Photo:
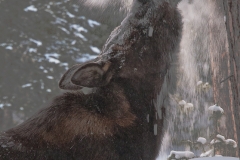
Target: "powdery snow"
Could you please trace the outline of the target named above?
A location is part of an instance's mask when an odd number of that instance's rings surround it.
[[[233,157],[222,157],[216,156],[218,157],[209,157],[199,158],[189,159],[192,160],[239,160],[239,158]]]
[[[199,137],[197,141],[198,142],[202,144],[204,144],[208,141],[204,138],[202,137]]]
[[[225,141],[225,137],[219,134],[215,137],[218,139],[214,140],[214,138],[210,143],[211,145],[212,143],[212,145],[217,143],[221,143],[221,142],[227,145],[230,145],[234,148],[238,147],[237,146],[236,140],[235,142],[233,139],[226,139]]]
[[[168,159],[172,159],[173,158],[177,159],[186,158],[194,158],[194,156],[195,156],[193,152],[187,151],[171,151],[169,157],[168,155]]]
[[[209,83],[207,81],[203,86],[203,87],[205,90],[208,86],[209,88]]]
[[[192,109],[193,108],[193,104],[191,103],[187,103],[184,107],[184,109]]]
[[[214,155],[213,154],[213,149],[211,149],[201,154],[200,157],[205,157]],[[200,159],[199,158],[199,160],[200,160]]]
[[[92,20],[91,21],[89,18],[88,23],[90,27],[99,26],[101,24],[99,22]]]
[[[223,141],[225,140],[225,137],[219,134],[217,136],[215,136]]]
[[[203,82],[202,81],[198,81],[197,84],[197,86],[201,85]]]
[[[186,103],[186,101],[182,100],[180,102],[179,100],[179,105],[184,106]]]
[[[100,54],[99,53],[101,52],[97,47],[91,46],[90,47],[93,52]]]
[[[235,141],[232,139],[229,139],[225,140],[226,145],[227,144],[229,144],[233,145],[233,148],[237,148],[237,144],[236,141]]]
[[[37,12],[38,9],[33,5],[30,6],[25,8],[24,11],[26,12],[30,11]]]
[[[218,107],[215,103],[215,105],[209,107],[208,110],[212,111],[213,112],[221,111],[219,112],[224,113],[224,111],[219,105]]]
[[[36,46],[42,46],[42,42],[31,38],[30,37],[30,41],[34,42],[34,43],[38,45]]]
[[[32,85],[33,84],[30,83],[22,85],[22,88],[24,88],[32,86]]]

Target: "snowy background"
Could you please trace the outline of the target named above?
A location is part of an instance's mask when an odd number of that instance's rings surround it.
[[[98,16],[97,20],[95,14],[105,14],[99,9],[86,10],[78,0],[56,0],[52,1],[44,0],[39,1],[35,0],[23,0],[19,1],[9,0],[0,0],[0,90],[0,131],[10,128],[24,121],[51,100],[54,96],[59,95],[61,91],[58,87],[58,82],[63,73],[70,67],[75,64],[94,58],[99,54],[102,46],[115,26],[121,22],[122,14],[116,13],[115,17],[114,22],[111,18]]]

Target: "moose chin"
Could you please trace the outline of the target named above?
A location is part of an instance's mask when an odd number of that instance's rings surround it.
[[[129,13],[120,25],[113,31],[103,47],[101,54],[95,59],[83,64],[78,64],[69,69],[63,76],[59,83],[59,87],[67,91],[63,94],[57,97],[45,108],[21,124],[0,134],[0,159],[36,159],[67,159],[90,160],[153,160],[157,158],[161,142],[163,120],[158,117],[156,107],[153,103],[161,89],[165,76],[171,61],[170,57],[178,48],[182,29],[181,17],[177,9],[171,6],[166,2],[157,5],[151,0],[143,2],[139,0],[135,0]],[[81,91],[84,87],[93,88],[91,93],[85,94]]]

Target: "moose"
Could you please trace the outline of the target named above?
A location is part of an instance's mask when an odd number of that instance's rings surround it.
[[[170,57],[178,48],[181,35],[181,31],[182,23],[180,14],[176,8],[171,6],[166,2],[156,5],[153,0],[146,1],[134,0],[133,5],[128,15],[118,27],[114,29],[103,47],[101,54],[95,59],[85,63],[76,65],[71,68],[64,74],[59,83],[59,87],[67,91],[61,95],[54,98],[51,104],[21,124],[0,134],[0,159],[26,160],[59,159],[98,160],[153,160],[157,157],[161,143],[163,120],[157,116],[157,111],[153,103],[160,91],[167,71],[170,66],[171,61]],[[81,91],[85,87],[92,88],[91,93],[85,94]]]

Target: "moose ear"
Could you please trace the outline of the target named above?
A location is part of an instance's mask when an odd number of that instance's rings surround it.
[[[83,87],[87,87],[91,88],[94,87],[98,87],[106,85],[110,80],[112,76],[108,71],[111,64],[110,62],[107,62],[103,65],[102,65],[95,63],[90,63],[83,65],[76,65],[71,68],[64,74],[59,83],[59,87],[62,89],[69,90],[79,90],[83,88]]]
[[[82,86],[91,88],[94,87],[98,87],[106,85],[110,80],[112,76],[110,72],[108,72],[109,68],[111,64],[110,62],[106,62],[103,66],[96,63],[90,63],[83,66],[76,71],[73,75],[71,79],[71,82],[76,85],[78,86]]]
[[[59,88],[66,90],[79,90],[83,88],[84,87],[80,86],[76,85],[71,82],[71,79],[73,75],[78,69],[82,67],[82,65],[76,65],[72,67],[64,74],[59,82]]]

